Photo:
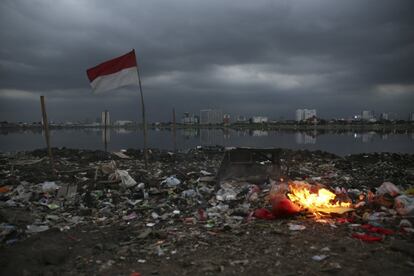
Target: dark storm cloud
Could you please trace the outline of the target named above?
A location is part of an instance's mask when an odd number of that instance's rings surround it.
[[[0,6],[0,81],[1,119],[14,120],[30,120],[38,115],[38,96],[45,93],[50,107],[50,116],[58,120],[94,117],[104,108],[109,108],[117,119],[138,117],[139,99],[135,88],[124,89],[98,97],[91,94],[84,70],[135,47],[141,67],[150,120],[169,120],[173,105],[179,112],[196,112],[204,107],[220,108],[233,114],[260,114],[274,117],[293,117],[294,109],[304,107],[317,108],[320,115],[328,117],[347,116],[364,109],[397,112],[404,116],[411,111],[414,100],[414,34],[412,12],[414,5],[412,1],[334,1],[330,0],[274,1],[41,1],[1,1]]]

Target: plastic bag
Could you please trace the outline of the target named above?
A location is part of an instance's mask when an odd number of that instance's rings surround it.
[[[399,215],[407,217],[414,217],[414,197],[412,197],[405,195],[401,195],[396,198],[395,199],[394,206]]]
[[[47,181],[42,184],[42,190],[44,193],[48,193],[53,192],[59,189],[59,186],[54,182],[47,182]]]
[[[126,188],[129,188],[135,186],[137,183],[129,174],[127,171],[123,170],[116,170],[115,172],[117,179],[121,179],[122,182],[121,185],[122,186]]]
[[[181,182],[179,179],[174,176],[169,176],[171,177],[167,177],[164,181],[161,182],[162,185],[165,185],[169,187],[173,187],[177,186],[182,183]]]
[[[398,187],[393,184],[394,183],[389,182],[385,182],[377,189],[376,194],[379,195],[383,195],[388,193],[389,194],[394,197],[400,194],[401,194],[401,192]]]

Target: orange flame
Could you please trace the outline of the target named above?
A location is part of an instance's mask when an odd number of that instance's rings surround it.
[[[344,202],[340,202],[336,200],[336,195],[330,191],[324,188],[320,188],[313,186],[305,182],[295,181],[292,183],[290,183],[289,187],[290,191],[287,195],[290,200],[301,207],[315,213],[321,212],[328,213],[343,213],[352,210],[351,203]]]

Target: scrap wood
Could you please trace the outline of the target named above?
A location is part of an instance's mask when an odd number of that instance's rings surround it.
[[[60,174],[65,174],[78,173],[91,171],[96,169],[94,168],[79,168],[81,169],[77,169],[65,171],[59,171]]]
[[[131,159],[131,157],[127,155],[122,152],[112,152],[112,154],[122,159]]]
[[[14,166],[18,166],[31,165],[37,164],[43,161],[48,159],[47,157],[43,157],[43,158],[31,160],[18,160],[11,162],[10,161],[10,165]]]

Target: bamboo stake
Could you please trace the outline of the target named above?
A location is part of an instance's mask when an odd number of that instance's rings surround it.
[[[105,152],[107,152],[107,110],[105,110],[104,115],[104,144]]]
[[[176,135],[176,117],[175,108],[173,108],[173,115],[172,113],[173,117],[173,142],[174,152],[175,154],[177,150]]]
[[[50,161],[51,169],[52,169],[52,173],[55,177],[56,174],[55,169],[53,156],[50,143],[49,129],[48,125],[48,121],[45,104],[44,97],[45,96],[40,96],[41,106],[43,122],[43,128],[44,126],[46,144],[48,149],[48,153]]]

